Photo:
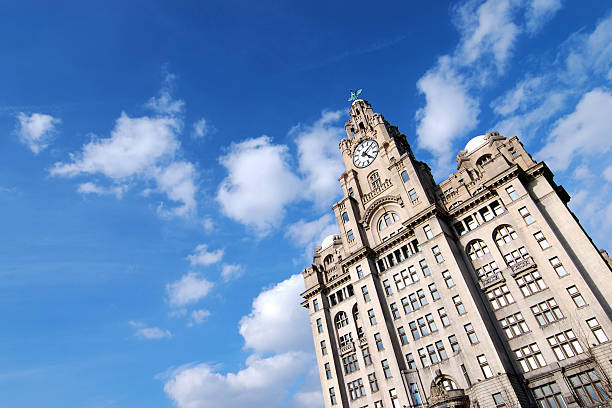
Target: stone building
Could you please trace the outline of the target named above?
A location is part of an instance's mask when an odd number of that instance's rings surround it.
[[[609,266],[567,206],[570,196],[557,184],[545,163],[533,161],[516,136],[506,138],[495,132],[473,138],[457,156],[457,171],[440,183],[435,183],[427,164],[416,159],[405,137],[362,99],[353,102],[346,127],[347,137],[339,143],[346,170],[339,179],[345,196],[333,206],[340,234],[328,237],[314,251],[313,264],[302,271],[306,288],[302,305],[309,310],[323,393],[326,407],[535,407],[608,406],[612,391],[612,320],[612,274]]]

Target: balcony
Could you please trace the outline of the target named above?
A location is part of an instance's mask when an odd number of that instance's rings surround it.
[[[487,288],[492,286],[498,283],[506,281],[501,270],[498,270],[494,275],[488,276],[483,277],[479,279],[479,285],[481,289],[482,290],[486,290]]]
[[[340,354],[343,355],[347,353],[351,352],[355,350],[355,346],[353,342],[351,340],[351,342],[345,345],[340,347]]]
[[[528,257],[518,261],[514,264],[510,266],[509,267],[508,269],[512,277],[513,277],[522,272],[528,269],[537,267],[533,259],[529,255]]]
[[[392,183],[390,179],[388,179],[379,186],[373,190],[369,193],[365,194],[362,199],[362,202],[364,205],[383,192],[392,186]]]

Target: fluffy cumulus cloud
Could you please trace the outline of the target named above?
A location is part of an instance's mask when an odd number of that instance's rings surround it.
[[[271,138],[264,136],[247,140],[230,146],[228,153],[220,158],[220,163],[228,172],[227,177],[223,180],[218,189],[217,198],[223,212],[227,216],[237,221],[254,228],[259,234],[264,234],[280,224],[285,214],[285,206],[297,199],[301,191],[301,180],[293,173],[289,164],[289,154],[287,146],[274,144]]]
[[[288,134],[295,139],[298,150],[299,171],[303,174],[308,197],[321,207],[328,207],[330,197],[337,197],[340,191],[338,179],[340,175],[344,170],[344,164],[339,154],[339,142],[345,135],[344,127],[339,125],[339,121],[344,115],[344,111],[336,111],[332,112],[323,112],[320,119],[310,126],[296,125]]]
[[[28,115],[22,112],[17,115],[17,125],[15,131],[21,142],[28,146],[34,154],[38,154],[48,146],[56,130],[56,126],[61,123],[61,120],[47,114],[35,113]]]
[[[213,251],[209,251],[207,244],[199,244],[195,249],[194,253],[188,256],[189,261],[192,266],[206,266],[214,264],[220,261],[224,254],[224,250],[220,249]]]
[[[246,360],[244,368],[236,372],[221,373],[211,364],[204,363],[187,365],[172,371],[164,386],[164,390],[179,408],[203,408],[223,406],[229,408],[235,408],[247,406],[264,406],[272,408],[291,407],[296,408],[319,407],[323,405],[319,389],[318,374],[314,363],[307,311],[299,306],[299,295],[303,288],[303,281],[301,275],[296,275],[264,291],[254,300],[252,312],[240,321],[240,331],[245,341],[245,347],[254,351]]]
[[[156,340],[161,339],[168,338],[172,337],[172,333],[168,330],[164,330],[157,327],[147,327],[144,323],[135,321],[130,321],[129,323],[131,327],[133,327],[135,331],[134,335],[139,338],[150,340]]]
[[[213,286],[213,283],[201,277],[195,272],[188,272],[177,281],[166,285],[166,290],[169,304],[174,307],[180,307],[194,303],[205,297],[209,293]]]
[[[505,72],[505,68],[513,52],[514,46],[520,34],[528,30],[535,30],[554,15],[558,8],[555,1],[535,0],[529,2],[518,0],[488,0],[484,1],[469,1],[461,4],[453,9],[453,15],[456,26],[460,34],[460,40],[456,48],[450,53],[440,57],[435,65],[423,75],[417,83],[417,88],[425,99],[425,105],[416,112],[418,144],[422,148],[429,150],[437,160],[434,171],[437,175],[445,175],[450,169],[454,152],[460,149],[454,142],[465,137],[477,127],[481,110],[479,94]],[[520,89],[506,104],[501,110],[513,109],[513,104],[519,104]]]
[[[198,310],[193,310],[190,315],[190,319],[187,325],[190,327],[201,324],[202,323],[210,316],[210,312],[208,310],[202,309],[196,309]]]
[[[92,140],[84,144],[80,152],[71,154],[69,160],[55,163],[50,170],[51,175],[64,177],[103,176],[109,179],[112,184],[125,184],[129,181],[138,180],[153,184],[154,188],[147,188],[147,192],[158,191],[165,195],[174,205],[168,206],[162,203],[159,208],[161,214],[183,216],[193,213],[196,207],[197,172],[193,164],[175,159],[180,147],[179,136],[182,130],[183,123],[179,114],[182,110],[184,102],[170,98],[169,84],[165,84],[159,96],[150,99],[147,106],[155,112],[154,116],[131,117],[125,113],[120,114],[109,137],[103,138],[92,136]],[[86,193],[106,194],[110,191],[116,191],[116,187],[106,187],[97,185],[92,189],[94,183],[90,182],[80,191]]]
[[[338,234],[338,229],[337,224],[332,214],[328,213],[313,221],[300,220],[288,226],[285,235],[296,247],[305,248],[304,254],[307,259],[312,258],[314,248],[321,245],[324,238],[330,235]]]
[[[609,134],[610,122],[612,115],[612,93],[602,89],[596,89],[585,94],[577,105],[575,111],[557,121],[546,144],[537,155],[547,161],[550,167],[556,170],[565,170],[574,158],[581,156],[604,155],[612,148],[612,139]]]

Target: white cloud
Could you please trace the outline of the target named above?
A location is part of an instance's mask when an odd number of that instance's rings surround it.
[[[328,213],[315,220],[311,221],[300,220],[288,226],[285,235],[297,247],[305,248],[304,254],[306,258],[311,260],[314,248],[321,245],[322,240],[329,235],[338,234],[338,227],[332,215]]]
[[[79,185],[77,191],[82,194],[88,194],[109,195],[107,194],[115,195],[119,199],[121,199],[123,195],[128,189],[128,185],[116,185],[109,187],[104,187],[96,184],[92,182],[87,182]]]
[[[204,217],[201,222],[202,224],[202,226],[205,232],[209,232],[213,231],[214,227],[214,223],[212,218],[208,217]]]
[[[219,249],[215,251],[208,251],[208,246],[205,244],[200,244],[195,248],[194,253],[188,256],[189,261],[192,266],[206,266],[214,264],[220,261],[224,254],[224,249]]]
[[[164,330],[157,327],[147,327],[143,322],[130,321],[129,323],[135,330],[135,336],[141,338],[149,340],[154,340],[172,337],[172,333],[168,330]]]
[[[203,309],[199,309],[197,310],[193,310],[190,315],[190,320],[187,325],[190,327],[203,323],[210,315],[210,311]]]
[[[299,171],[304,175],[304,179],[307,189],[306,194],[316,204],[322,207],[326,207],[331,199],[338,196],[340,192],[338,179],[344,170],[344,164],[339,153],[339,142],[345,135],[344,125],[338,127],[338,122],[344,113],[342,110],[332,112],[323,112],[320,118],[312,125],[308,126],[296,125],[288,134],[295,139],[298,150]]]
[[[574,169],[573,177],[579,181],[583,182],[587,182],[593,179],[594,175],[593,174],[587,165],[583,164]]]
[[[61,120],[50,115],[38,113],[34,113],[29,116],[22,112],[17,115],[18,124],[14,132],[18,135],[21,142],[28,146],[34,154],[37,154],[48,146],[56,130],[56,126],[61,123]]]
[[[166,290],[168,297],[169,304],[174,307],[178,307],[197,302],[208,294],[213,287],[213,283],[204,278],[200,278],[195,272],[189,272],[183,276],[177,281],[166,285]]]
[[[221,373],[214,365],[205,363],[182,366],[171,372],[164,386],[165,392],[179,408],[215,408],[221,406],[228,408],[237,408],[247,406],[264,406],[272,408],[300,408],[323,407],[313,351],[308,314],[300,305],[300,293],[303,289],[303,278],[298,274],[264,291],[253,301],[252,312],[240,320],[240,332],[244,338],[246,347],[255,351],[246,360],[244,369],[234,372]],[[268,357],[263,357],[263,353],[273,353]]]
[[[229,174],[220,184],[216,198],[220,205],[223,213],[227,216],[239,222],[252,227],[261,235],[265,235],[274,227],[280,225],[285,213],[285,206],[298,198],[301,190],[301,183],[299,178],[292,172],[289,164],[288,149],[283,145],[274,145],[269,137],[263,136],[253,139],[248,139],[240,143],[232,144],[228,153],[220,158],[220,162],[227,170]]]
[[[224,264],[222,267],[221,278],[222,276],[223,281],[227,282],[231,280],[239,278],[243,273],[244,269],[241,265],[235,264]]]
[[[534,33],[540,29],[543,25],[553,18],[556,13],[562,6],[561,0],[531,0],[528,5],[525,13],[526,21],[526,28],[530,33]]]
[[[274,352],[279,353],[291,350],[301,350],[308,349],[312,342],[310,326],[307,311],[299,306],[301,299],[299,295],[304,289],[303,277],[297,273],[290,278],[265,291],[261,292],[253,302],[251,313],[241,319],[239,328],[240,334],[245,338],[245,347],[254,349],[258,352]]]
[[[183,101],[173,100],[170,94],[170,83],[173,77],[169,75],[159,97],[151,98],[146,105],[156,112],[158,116],[131,117],[122,112],[108,138],[100,138],[93,135],[91,141],[83,145],[81,152],[70,154],[70,160],[63,162],[56,162],[50,169],[50,175],[68,177],[100,175],[110,178],[115,183],[124,183],[136,179],[149,183],[154,183],[155,188],[148,187],[144,189],[145,196],[155,191],[165,194],[168,199],[177,204],[171,207],[162,202],[158,208],[162,215],[186,216],[196,212],[197,172],[193,164],[185,161],[175,160],[180,147],[179,137],[183,124],[182,119],[177,115],[182,111]],[[86,183],[85,190],[96,190]]]
[[[593,155],[604,155],[612,146],[612,140],[609,136],[610,120],[612,116],[612,94],[603,89],[596,89],[585,94],[579,102],[574,112],[558,120],[550,134],[545,145],[536,155],[547,161],[548,165],[554,170],[565,170],[578,155],[584,156]]]
[[[212,130],[211,126],[208,124],[205,118],[201,118],[193,124],[192,136],[196,138],[202,138],[208,135]]]

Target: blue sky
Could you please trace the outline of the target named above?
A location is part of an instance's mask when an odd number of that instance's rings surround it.
[[[612,189],[612,9],[607,1],[572,2],[557,0],[495,0],[459,2],[352,2],[226,1],[197,2],[5,2],[0,18],[0,199],[1,219],[0,312],[3,328],[0,343],[0,393],[6,406],[89,407],[234,407],[257,404],[296,408],[322,405],[306,313],[298,305],[303,283],[299,274],[314,246],[335,229],[329,207],[340,194],[337,178],[343,168],[337,147],[347,115],[349,89],[364,88],[363,97],[406,134],[418,157],[429,162],[439,182],[453,170],[455,155],[471,137],[492,130],[518,135],[537,160],[545,160],[573,198],[570,206],[599,247],[612,248]]]

